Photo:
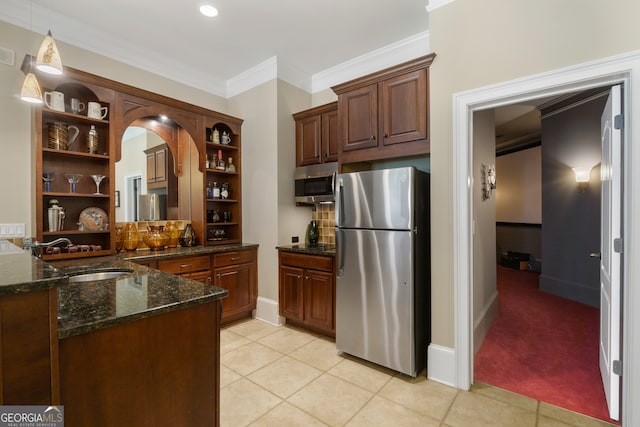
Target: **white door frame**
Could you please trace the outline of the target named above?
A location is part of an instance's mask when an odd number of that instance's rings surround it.
[[[640,226],[637,222],[640,217],[640,166],[640,149],[632,149],[640,146],[640,132],[633,132],[634,127],[640,128],[640,50],[629,53],[464,92],[453,95],[453,111],[454,235],[453,271],[454,281],[455,386],[468,391],[473,380],[473,291],[473,237],[472,233],[473,205],[473,173],[473,112],[534,99],[620,83],[624,85],[623,93],[625,122],[623,149],[624,156],[623,197],[624,262],[623,273],[623,338],[622,413],[623,426],[640,425],[640,409],[635,409],[635,419],[633,402],[640,401],[640,364],[632,362],[640,360],[640,328],[640,309],[640,288],[636,285],[640,284]]]

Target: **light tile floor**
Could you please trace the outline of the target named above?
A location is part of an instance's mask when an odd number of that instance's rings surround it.
[[[276,327],[255,319],[251,319],[226,326],[221,331],[221,427],[257,426],[379,426],[464,427],[468,426],[561,427],[568,426],[593,427],[612,426],[606,423],[522,396],[483,384],[475,384],[471,391],[463,391],[428,380],[423,376],[415,379],[346,355],[337,355],[334,340],[289,326]]]

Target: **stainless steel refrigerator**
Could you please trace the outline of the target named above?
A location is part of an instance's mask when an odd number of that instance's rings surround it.
[[[336,179],[336,246],[338,266],[336,288],[336,345],[338,350],[415,377],[426,367],[426,350],[430,340],[430,279],[429,226],[429,175],[412,167],[339,174]]]

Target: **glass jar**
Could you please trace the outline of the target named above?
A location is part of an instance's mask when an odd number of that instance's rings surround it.
[[[147,234],[143,238],[144,243],[152,250],[160,250],[165,248],[168,243],[170,238],[164,231],[164,226],[158,225],[150,225],[147,227],[148,231]]]
[[[128,251],[132,251],[137,249],[138,245],[139,238],[138,231],[136,226],[134,222],[129,222],[124,226],[123,233],[123,248]]]
[[[123,250],[124,238],[124,231],[123,226],[116,226],[116,233],[115,248],[117,253],[122,251]]]
[[[178,246],[180,233],[178,228],[178,224],[172,221],[168,221],[165,226],[164,232],[169,236],[169,240],[167,244],[168,248],[174,248]]]

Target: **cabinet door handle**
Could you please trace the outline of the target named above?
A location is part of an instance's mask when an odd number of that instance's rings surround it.
[[[371,135],[370,138],[370,140],[375,140],[375,136],[373,135]]]
[[[383,135],[384,139],[387,139],[388,137],[388,136],[386,133]]]
[[[192,266],[192,264],[181,264],[180,267],[181,269],[188,268]]]
[[[220,279],[221,279],[221,273],[217,273],[217,278]]]
[[[212,277],[210,276],[208,276],[206,280],[208,284],[209,282],[209,285],[212,281]]]
[[[298,276],[295,278],[300,279],[303,277],[301,275],[296,275]]]
[[[305,279],[308,280],[310,279],[310,276],[306,275],[308,276],[305,276]]]

